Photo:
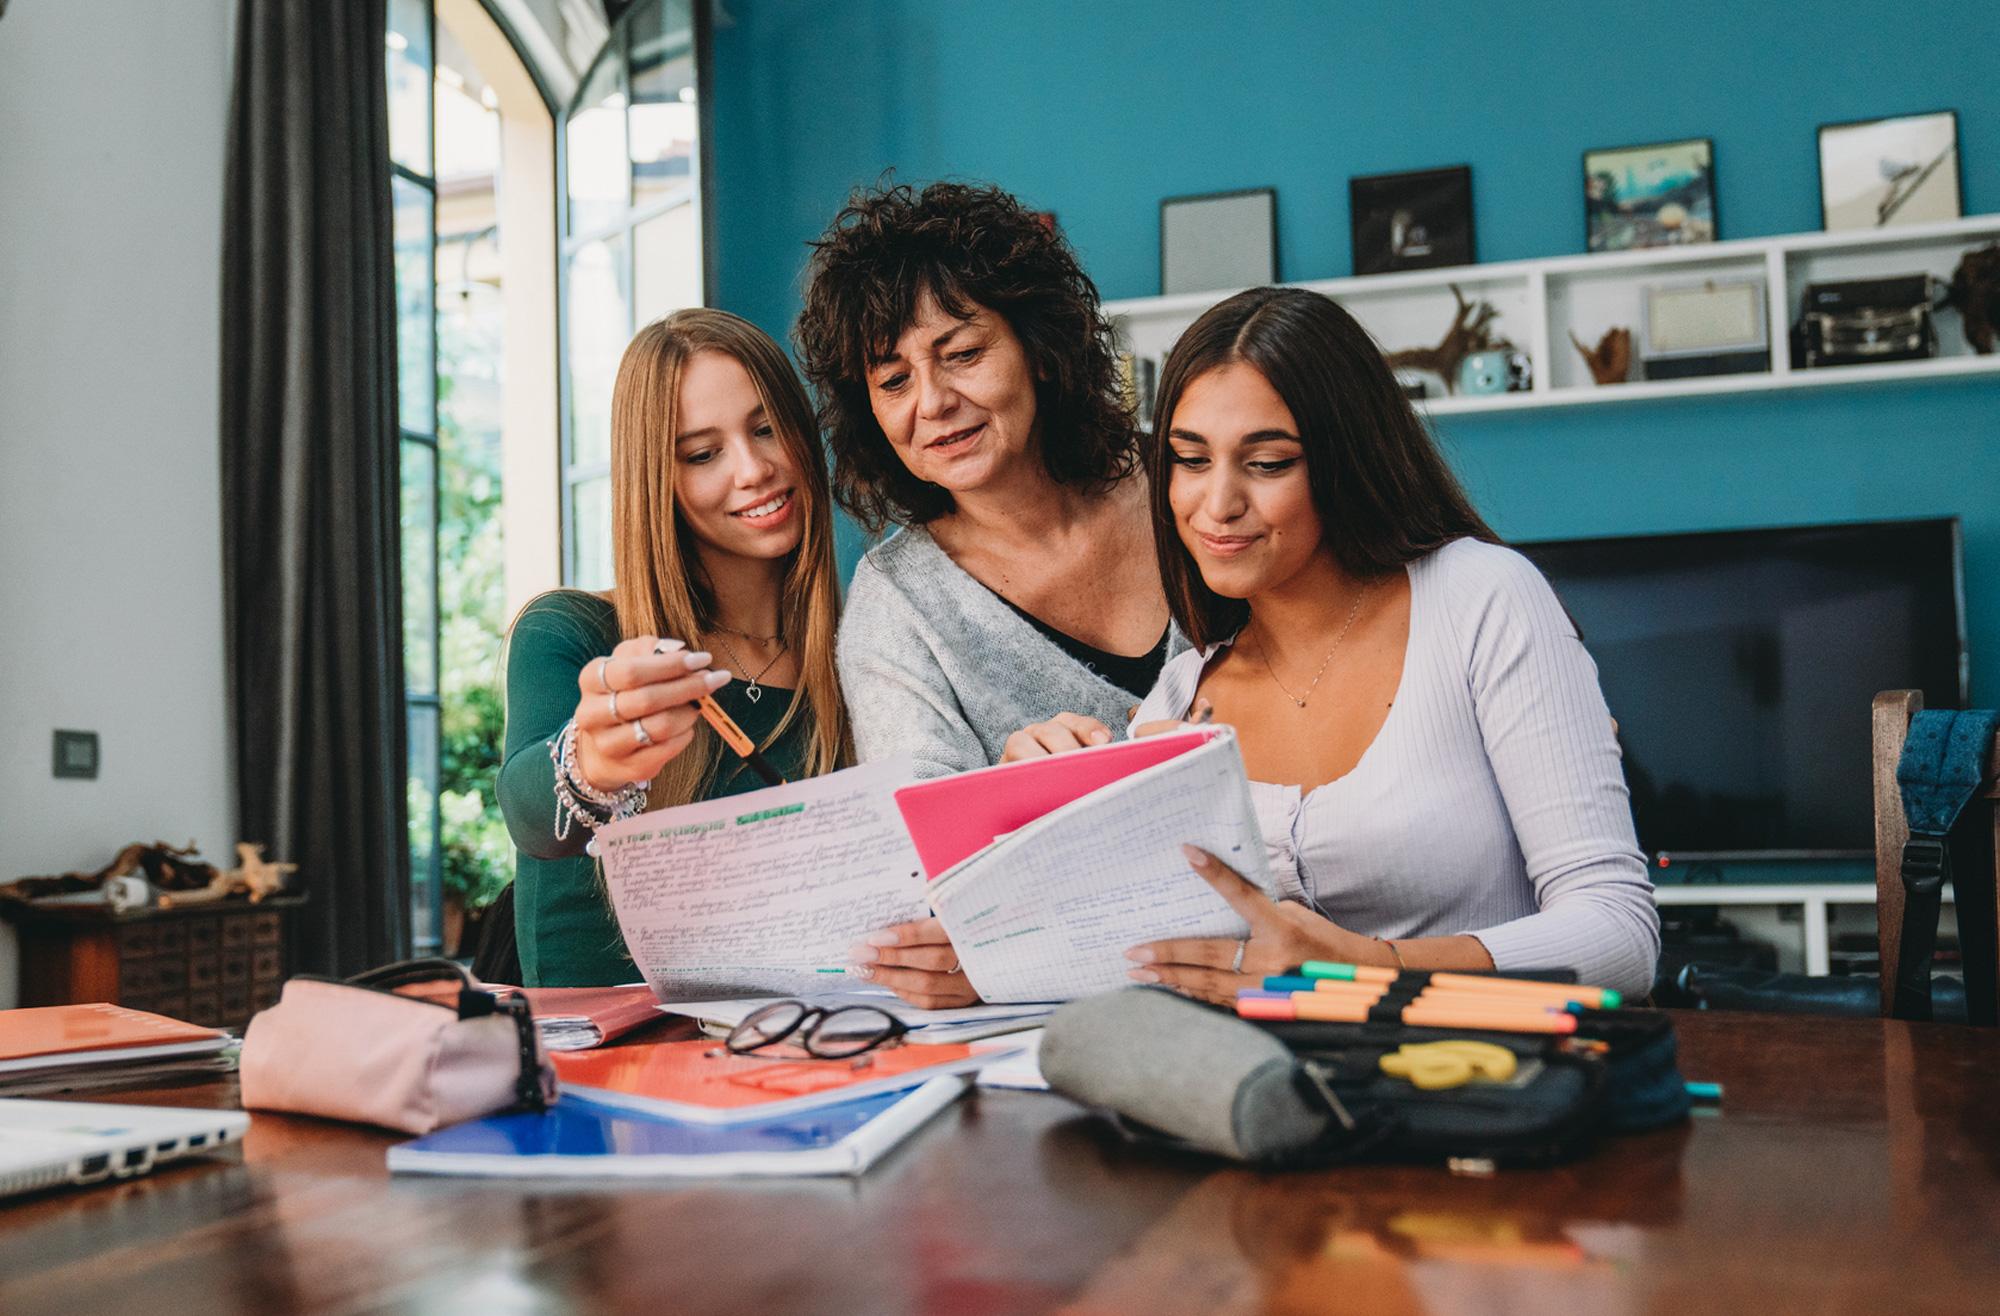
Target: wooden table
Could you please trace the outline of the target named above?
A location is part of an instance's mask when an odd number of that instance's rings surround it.
[[[1559,1169],[1463,1179],[1434,1168],[1375,1167],[1269,1176],[1137,1153],[1052,1095],[988,1092],[946,1113],[862,1180],[584,1186],[388,1177],[382,1156],[392,1137],[308,1120],[258,1115],[238,1160],[179,1166],[122,1185],[67,1192],[0,1207],[0,1309],[8,1313],[145,1311],[181,1316],[213,1312],[811,1311],[904,1313],[1365,1311],[1700,1312],[1970,1312],[2000,1308],[2000,1036],[1950,1025],[1690,1013],[1679,1018],[1686,1074],[1727,1085],[1721,1112],[1648,1135],[1610,1140],[1590,1159]],[[119,1097],[211,1106],[233,1101],[233,1085],[214,1084]]]

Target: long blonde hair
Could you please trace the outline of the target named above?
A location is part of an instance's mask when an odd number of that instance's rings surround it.
[[[777,740],[801,715],[811,717],[804,771],[815,776],[853,762],[851,735],[835,669],[835,627],[839,604],[828,474],[811,405],[788,359],[770,337],[737,315],[696,307],[675,312],[640,329],[623,355],[614,386],[611,411],[611,512],[615,586],[611,593],[621,636],[655,635],[689,639],[718,622],[715,602],[674,499],[680,385],[687,361],[702,351],[720,351],[740,363],[751,377],[770,422],[802,474],[803,535],[784,573],[779,612],[781,637],[799,658],[799,681],[791,704],[765,744]],[[687,750],[670,762],[649,788],[649,807],[656,808],[695,801],[711,786],[726,751],[713,731],[701,728]]]

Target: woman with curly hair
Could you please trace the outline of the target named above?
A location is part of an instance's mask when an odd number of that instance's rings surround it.
[[[920,775],[935,776],[1109,740],[1183,643],[1173,629],[1153,550],[1153,528],[1134,419],[1119,394],[1109,329],[1094,286],[1055,229],[1003,190],[940,182],[921,189],[895,185],[855,194],[815,245],[803,311],[795,331],[832,459],[836,498],[870,529],[903,528],[867,554],[854,575],[842,621],[837,660],[860,758],[911,754]],[[972,998],[944,933],[931,920],[883,932],[855,954],[883,985],[952,1005]]]

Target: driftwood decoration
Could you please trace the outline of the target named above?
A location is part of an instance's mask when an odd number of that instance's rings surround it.
[[[1953,273],[1949,293],[1942,305],[1956,309],[1962,314],[1966,338],[1978,354],[1990,354],[1995,350],[1996,332],[2000,332],[2000,241],[1985,247],[1967,252]]]
[[[1622,383],[1628,378],[1631,362],[1631,334],[1628,329],[1614,327],[1606,332],[1594,349],[1589,348],[1571,332],[1570,337],[1572,343],[1584,359],[1595,382],[1600,385]]]
[[[1457,285],[1453,284],[1450,289],[1457,303],[1457,310],[1450,328],[1440,342],[1433,347],[1400,350],[1386,355],[1386,360],[1392,370],[1421,370],[1434,372],[1442,378],[1449,390],[1456,392],[1460,365],[1469,354],[1503,346],[1492,338],[1489,327],[1498,315],[1497,309],[1484,300],[1468,302]]]

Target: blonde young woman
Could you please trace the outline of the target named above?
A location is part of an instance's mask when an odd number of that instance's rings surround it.
[[[835,674],[834,637],[838,600],[827,473],[809,403],[783,351],[759,329],[723,311],[680,311],[639,331],[623,357],[614,387],[612,414],[612,526],[616,585],[605,595],[558,589],[530,602],[512,628],[507,665],[507,724],[498,798],[517,847],[515,918],[524,982],[532,986],[606,985],[639,979],[585,845],[593,828],[616,816],[756,789],[762,782],[698,717],[694,702],[710,692],[787,779],[823,773],[852,762],[851,740]]]

